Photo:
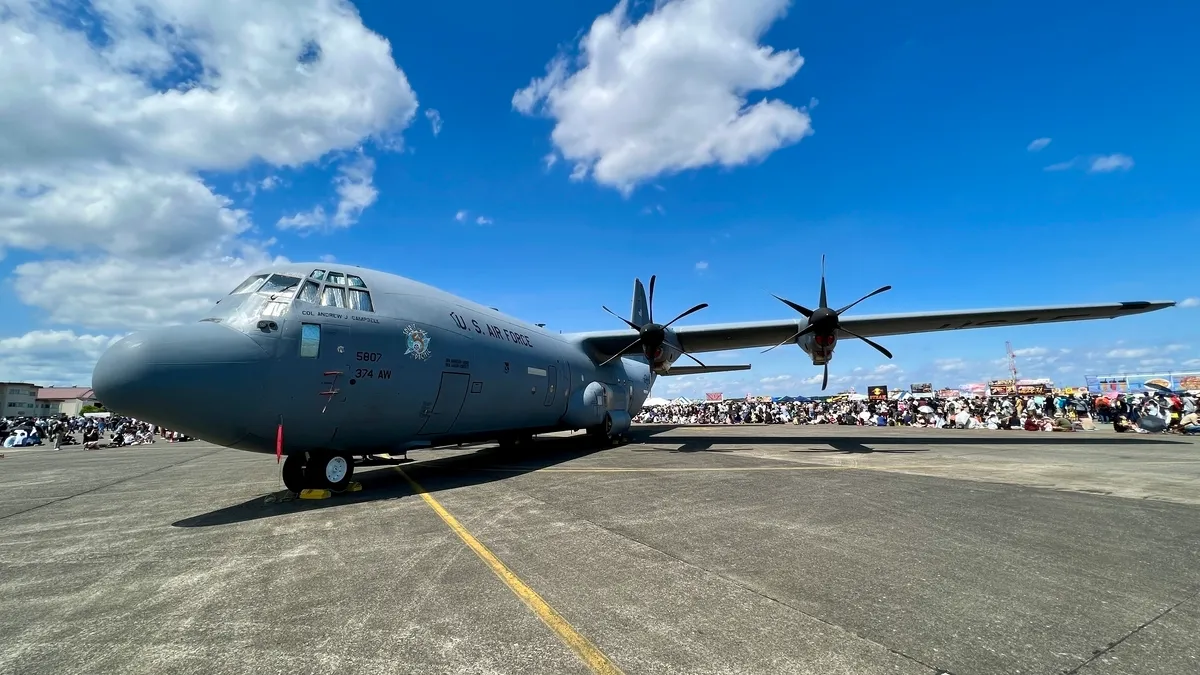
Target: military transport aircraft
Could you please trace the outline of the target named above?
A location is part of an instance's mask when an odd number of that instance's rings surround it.
[[[538,433],[585,429],[603,443],[626,432],[659,376],[743,370],[751,366],[704,365],[693,353],[796,344],[828,375],[828,365],[840,338],[858,338],[891,359],[891,353],[868,338],[885,335],[1118,317],[1171,307],[1175,302],[1143,302],[843,317],[862,300],[890,289],[887,285],[840,309],[828,307],[823,269],[818,307],[814,310],[778,297],[802,316],[786,320],[675,327],[677,321],[708,306],[701,303],[662,323],[653,314],[655,276],[650,278],[649,299],[640,280],[635,280],[631,315],[620,330],[560,334],[418,282],[387,273],[337,264],[285,264],[252,274],[197,322],[135,333],[111,346],[95,366],[92,387],[106,408],[230,448],[286,455],[282,476],[288,489],[348,487],[355,467],[412,449],[475,441],[523,442]],[[673,365],[685,355],[696,365]]]

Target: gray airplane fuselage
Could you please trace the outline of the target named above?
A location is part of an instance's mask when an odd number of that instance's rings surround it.
[[[410,279],[347,265],[298,264],[273,267],[256,274],[270,277],[228,295],[198,322],[136,333],[110,347],[95,368],[93,386],[101,402],[109,409],[222,445],[250,451],[275,452],[280,425],[285,455],[320,448],[360,455],[569,429],[605,428],[613,434],[625,430],[648,396],[655,377],[645,360],[630,356],[599,367],[578,341]],[[302,280],[285,293],[272,293],[273,274]]]

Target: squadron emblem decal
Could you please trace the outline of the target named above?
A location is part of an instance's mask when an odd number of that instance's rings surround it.
[[[404,355],[408,355],[417,360],[423,361],[427,359],[431,356],[429,345],[430,339],[427,332],[411,324],[403,330],[407,337],[407,349]]]

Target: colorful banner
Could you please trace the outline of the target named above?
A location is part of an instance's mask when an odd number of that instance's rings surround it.
[[[916,383],[910,385],[910,393],[933,393],[933,387],[932,383]]]
[[[1099,394],[1114,392],[1127,394],[1143,393],[1147,391],[1146,382],[1152,383],[1178,391],[1183,391],[1200,389],[1200,371],[1189,371],[1178,373],[1150,373],[1122,375],[1094,376],[1085,376],[1088,393]]]
[[[711,401],[719,401],[723,400],[723,392],[716,392],[714,393],[706,393],[706,400]]]
[[[888,400],[888,389],[886,385],[877,385],[875,386],[871,386],[868,390],[868,399],[874,401],[884,401]]]
[[[959,397],[962,393],[958,390],[954,389],[942,389],[937,392],[937,397],[946,399]]]
[[[1053,386],[1042,383],[1018,383],[1016,386],[1016,393],[1019,395],[1040,395],[1044,396],[1053,392]]]
[[[988,383],[989,394],[993,396],[1002,396],[1013,395],[1016,391],[1016,382],[1010,378],[1006,380],[993,380]]]

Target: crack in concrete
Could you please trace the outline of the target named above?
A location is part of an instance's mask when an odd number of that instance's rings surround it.
[[[1088,665],[1111,651],[1124,642],[1171,612],[1183,604],[1200,597],[1200,590],[1197,591],[1180,600],[1138,626],[1119,639],[1108,643],[1103,649],[1095,651],[1092,656],[1070,669],[1061,671],[1063,675],[1075,675]]]

